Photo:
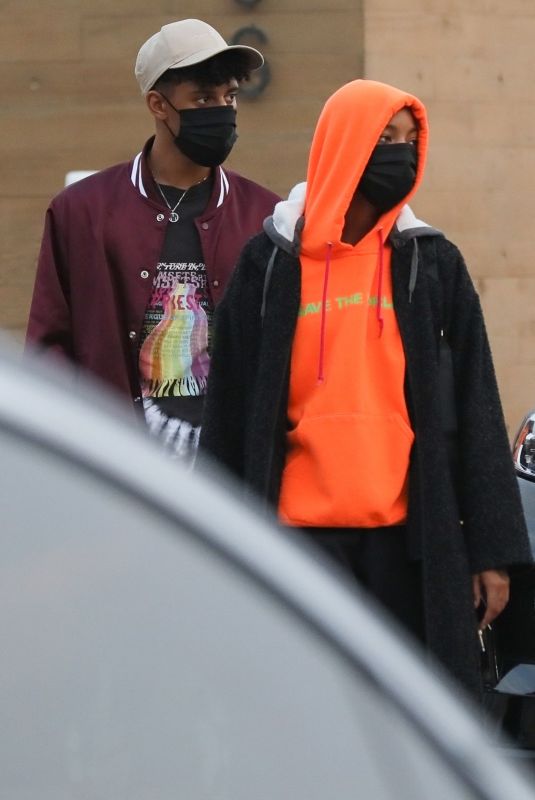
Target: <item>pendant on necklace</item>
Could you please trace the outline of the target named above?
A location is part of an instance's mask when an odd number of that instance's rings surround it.
[[[172,211],[170,215],[169,220],[170,222],[174,223],[178,221],[180,217],[179,216],[175,211]]]

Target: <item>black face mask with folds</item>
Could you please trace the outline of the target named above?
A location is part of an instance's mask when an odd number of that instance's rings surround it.
[[[178,134],[173,139],[178,149],[192,161],[200,166],[213,167],[222,164],[230,153],[237,138],[236,127],[236,110],[230,106],[215,106],[207,108],[176,109],[163,94],[168,103],[179,115],[180,125]]]
[[[377,145],[373,151],[359,183],[358,190],[375,208],[382,213],[389,211],[406,197],[413,187],[416,179],[417,155],[416,145],[405,143],[385,144]]]

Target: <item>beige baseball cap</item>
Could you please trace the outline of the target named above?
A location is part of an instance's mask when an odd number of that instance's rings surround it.
[[[164,25],[159,32],[150,37],[140,48],[135,65],[135,74],[143,94],[147,93],[162,74],[170,68],[181,68],[199,63],[228,50],[236,50],[244,52],[249,56],[251,70],[258,69],[264,62],[263,56],[254,48],[243,45],[228,45],[220,34],[209,24],[197,19],[185,19]]]

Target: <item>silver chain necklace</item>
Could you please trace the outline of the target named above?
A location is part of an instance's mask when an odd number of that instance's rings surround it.
[[[179,214],[175,212],[187,193],[189,189],[184,190],[178,201],[173,208],[171,207],[159,183],[156,182],[156,185],[162,197],[170,212],[169,221],[173,223],[177,222],[180,218]]]
[[[207,176],[201,179],[201,180],[184,190],[177,203],[172,208],[160,185],[156,180],[155,182],[157,187],[162,197],[170,212],[169,221],[173,223],[179,221],[180,217],[176,210],[180,205],[185,196],[190,189],[202,183],[209,177]]]

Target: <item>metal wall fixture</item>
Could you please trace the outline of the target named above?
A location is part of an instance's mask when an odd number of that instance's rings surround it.
[[[247,99],[255,99],[263,93],[271,81],[271,70],[268,62],[264,55],[264,63],[262,67],[252,72],[250,80],[242,85],[240,92],[240,97]],[[235,32],[230,40],[230,44],[248,44],[252,46],[259,46],[267,44],[269,40],[265,32],[261,29],[253,25],[240,28]],[[259,0],[236,0],[244,5],[253,5]]]
[[[236,2],[240,5],[247,7],[252,7],[257,4],[260,0],[236,0]]]

